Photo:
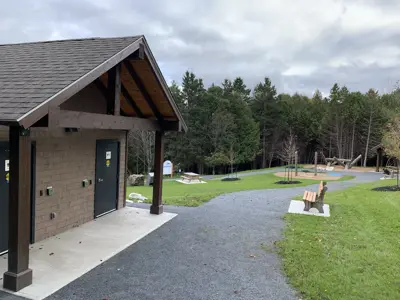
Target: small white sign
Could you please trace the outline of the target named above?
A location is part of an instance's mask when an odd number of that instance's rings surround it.
[[[173,165],[171,161],[167,160],[163,163],[163,175],[172,175],[173,171]]]
[[[9,170],[9,160],[5,160],[5,171],[8,172]]]
[[[107,160],[111,159],[111,151],[107,151],[106,154],[106,158]]]

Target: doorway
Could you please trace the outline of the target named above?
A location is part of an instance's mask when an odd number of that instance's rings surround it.
[[[94,216],[99,217],[112,211],[116,210],[118,201],[119,171],[119,157],[120,149],[119,142],[114,140],[98,140],[96,143],[96,153],[95,176],[95,191]]]

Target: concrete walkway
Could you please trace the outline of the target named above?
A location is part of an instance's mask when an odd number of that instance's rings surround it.
[[[153,299],[202,299],[206,300],[219,299],[298,299],[294,290],[290,287],[281,271],[280,259],[273,250],[274,242],[281,239],[284,226],[283,216],[287,211],[291,198],[302,193],[305,187],[238,192],[220,196],[197,208],[175,207],[166,207],[166,211],[178,213],[178,216],[140,241],[78,279],[46,299],[138,299],[142,300]],[[350,181],[328,183],[328,192],[361,183],[379,179],[380,175],[372,173],[353,173],[357,178]],[[316,189],[316,185],[308,188]]]

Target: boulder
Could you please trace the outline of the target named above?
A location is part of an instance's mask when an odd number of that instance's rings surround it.
[[[140,203],[148,199],[142,195],[138,193],[130,193],[129,195],[129,199],[135,201],[135,200]]]
[[[127,182],[128,186],[144,186],[144,182],[145,178],[144,175],[137,174],[133,174],[128,177]]]
[[[148,173],[146,181],[146,185],[153,185],[154,179],[154,174],[155,173],[152,172]]]

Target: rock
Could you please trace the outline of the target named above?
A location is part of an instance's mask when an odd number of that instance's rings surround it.
[[[146,181],[146,185],[153,185],[154,178],[154,174],[155,173],[152,172],[148,173]]]
[[[132,193],[130,194],[129,195],[129,199],[132,200],[138,200],[136,201],[140,203],[142,202],[146,200],[147,200],[147,198],[140,194],[136,193]]]
[[[144,186],[144,182],[145,178],[144,175],[137,174],[133,174],[128,177],[127,182],[128,186]]]

